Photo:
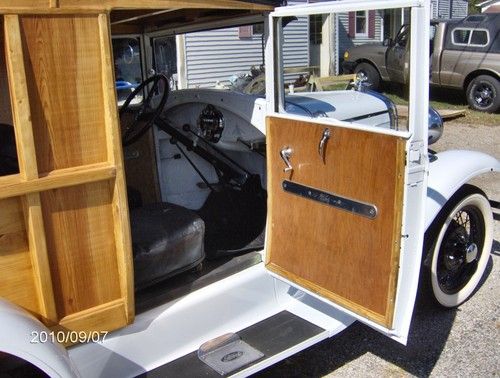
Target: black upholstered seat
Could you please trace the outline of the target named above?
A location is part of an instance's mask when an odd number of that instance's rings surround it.
[[[203,221],[195,212],[177,205],[166,203],[155,203],[131,210],[130,218],[133,248],[135,285],[137,290],[154,284],[167,278],[197,266],[205,258],[204,245],[204,238],[205,226]]]

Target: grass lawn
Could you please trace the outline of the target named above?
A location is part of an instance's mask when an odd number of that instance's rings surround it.
[[[457,123],[476,124],[480,124],[488,126],[500,126],[500,113],[493,114],[480,112],[472,110],[469,108],[464,95],[462,92],[454,90],[438,88],[431,88],[430,99],[430,105],[436,109],[465,109],[466,111],[465,116],[454,119]],[[387,96],[398,105],[407,105],[408,101],[403,94],[402,86],[393,86],[384,88],[384,94]]]

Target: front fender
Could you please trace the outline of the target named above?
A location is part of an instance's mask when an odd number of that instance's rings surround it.
[[[426,209],[425,228],[426,230],[446,203],[456,191],[474,177],[487,172],[500,171],[500,162],[495,158],[491,156],[480,152],[460,150],[450,150],[435,155],[437,159],[429,164],[429,169],[428,184],[426,204]]]
[[[43,371],[51,377],[79,377],[78,373],[71,361],[65,348],[56,342],[52,344],[50,336],[46,342],[40,343],[40,339],[36,339],[35,335],[50,335],[50,331],[38,320],[21,308],[5,300],[0,298],[0,352],[7,353],[18,357],[34,365]]]

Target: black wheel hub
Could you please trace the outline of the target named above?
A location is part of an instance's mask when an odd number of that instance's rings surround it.
[[[457,212],[447,228],[439,251],[437,267],[437,275],[438,283],[442,291],[447,294],[454,294],[461,290],[469,281],[476,271],[484,242],[484,223],[478,208],[471,206],[467,206]]]

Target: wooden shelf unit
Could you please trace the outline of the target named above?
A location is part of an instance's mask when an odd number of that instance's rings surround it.
[[[12,112],[20,169],[20,174],[0,178],[0,207],[2,214],[0,225],[0,295],[27,309],[49,326],[57,330],[110,331],[132,323],[134,316],[133,271],[127,200],[117,110],[108,13],[93,13],[76,14],[7,14],[3,16],[3,38]]]

